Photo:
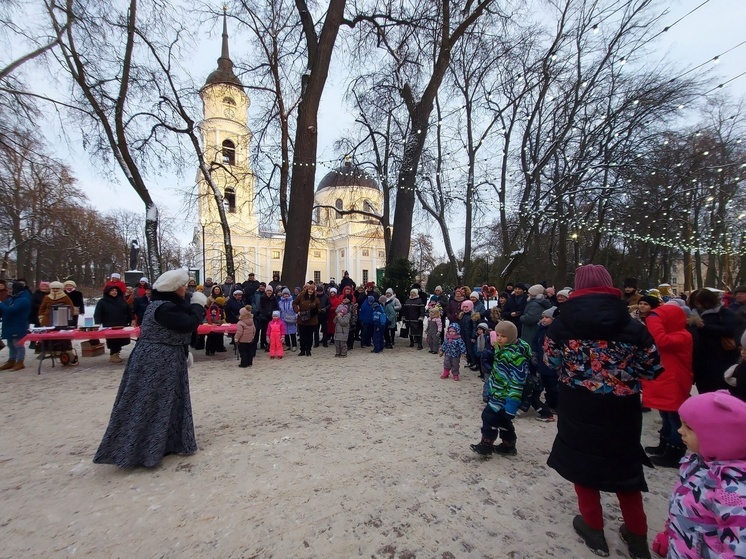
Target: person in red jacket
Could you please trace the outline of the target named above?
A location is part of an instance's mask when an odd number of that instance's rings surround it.
[[[659,410],[662,421],[658,446],[645,447],[645,451],[651,455],[651,460],[656,466],[678,468],[680,459],[685,455],[686,447],[679,433],[681,422],[678,412],[679,407],[689,398],[693,382],[693,343],[692,336],[686,328],[686,313],[678,304],[664,304],[653,310],[646,319],[646,325],[659,351],[664,372],[654,380],[642,380],[642,394],[643,406]]]

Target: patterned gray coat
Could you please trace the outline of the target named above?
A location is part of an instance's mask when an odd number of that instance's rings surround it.
[[[196,304],[190,305],[174,293],[159,293],[153,290],[152,301],[145,312],[139,338],[128,360],[115,401],[107,429],[93,461],[100,464],[112,464],[125,468],[141,466],[151,467],[159,465],[166,454],[193,454],[197,449],[194,432],[187,367],[188,346],[191,334],[204,319],[204,307]]]

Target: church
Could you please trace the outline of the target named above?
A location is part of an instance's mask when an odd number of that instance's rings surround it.
[[[258,280],[268,282],[275,273],[281,275],[285,246],[285,234],[281,226],[271,229],[264,228],[257,212],[262,210],[255,205],[255,176],[251,168],[250,155],[252,134],[247,124],[250,101],[239,78],[235,75],[229,54],[227,20],[224,13],[221,54],[217,69],[210,73],[200,93],[203,105],[203,119],[200,124],[205,160],[222,163],[212,171],[215,183],[222,193],[233,247],[236,281],[241,283],[253,272]],[[385,249],[381,221],[372,216],[380,216],[383,208],[383,195],[377,182],[346,158],[345,163],[322,178],[316,188],[306,277],[318,282],[340,281],[345,269],[357,283],[377,280],[377,270],[385,267]],[[199,198],[198,202],[199,222],[203,236],[204,264],[203,277],[210,277],[221,283],[226,274],[225,248],[215,198],[209,185],[198,171]]]

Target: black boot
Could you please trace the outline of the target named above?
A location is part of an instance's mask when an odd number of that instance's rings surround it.
[[[587,547],[595,554],[602,557],[609,557],[609,550],[607,542],[606,542],[603,530],[595,530],[589,527],[582,517],[582,515],[576,515],[573,520],[573,527],[578,535],[580,535]]]
[[[412,336],[410,336],[410,343],[409,347],[414,347],[414,342],[415,344],[414,337]]]
[[[627,545],[630,556],[634,559],[651,559],[651,555],[649,549],[646,535],[636,535],[629,532],[626,525],[622,524],[620,528],[620,537]]]
[[[476,453],[481,455],[486,456],[492,455],[493,451],[493,442],[483,438],[478,444],[470,445],[471,450]]]
[[[679,467],[679,463],[686,451],[686,447],[676,447],[667,443],[664,453],[659,456],[652,456],[650,459],[653,464],[658,467],[677,468]]]
[[[423,349],[422,340],[422,336],[417,336],[416,338],[417,344],[417,348],[418,350],[422,350]]]
[[[650,446],[644,447],[644,451],[651,456],[658,456],[662,455],[665,451],[666,447],[666,441],[664,437],[659,435],[659,442],[658,446]]]

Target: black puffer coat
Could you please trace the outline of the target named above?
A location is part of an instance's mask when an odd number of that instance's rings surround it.
[[[563,306],[563,312],[547,329],[544,362],[559,373],[560,384],[557,435],[547,463],[564,478],[579,485],[611,492],[647,490],[642,465],[651,465],[640,444],[642,421],[640,393],[640,378],[651,379],[662,372],[659,356],[651,336],[640,322],[631,319],[625,303],[615,294],[577,292]]]

